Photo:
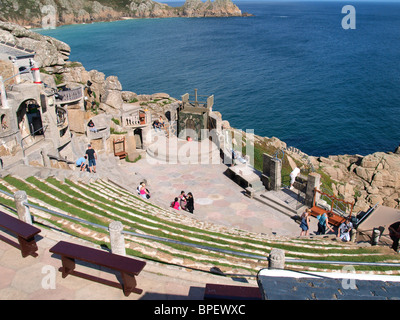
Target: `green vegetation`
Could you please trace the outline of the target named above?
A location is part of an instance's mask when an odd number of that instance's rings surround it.
[[[125,160],[126,162],[135,163],[140,160],[141,160],[142,156],[141,158],[141,155],[140,155],[133,160],[130,160],[128,154],[125,158]]]
[[[64,82],[64,78],[62,74],[54,74],[54,77],[56,85],[59,85],[63,83]]]
[[[111,134],[122,135],[127,133],[126,131],[120,132],[115,130],[114,128],[110,127],[110,132]]]
[[[120,120],[115,118],[110,119],[117,125],[120,125]]]

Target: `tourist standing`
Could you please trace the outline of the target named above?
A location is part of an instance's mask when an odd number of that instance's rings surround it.
[[[181,193],[179,197],[180,201],[180,207],[184,210],[186,210],[187,202],[187,196],[186,196],[184,191],[181,191]]]
[[[87,148],[86,153],[88,159],[88,163],[89,171],[93,173],[96,173],[96,165],[97,155],[94,149],[93,150],[90,143],[88,146],[88,150]]]
[[[325,234],[327,228],[331,231],[333,232],[334,231],[331,227],[328,222],[328,218],[326,213],[325,212],[322,214],[317,216],[318,222],[318,229],[317,233],[318,235],[323,234]]]
[[[300,236],[307,236],[309,232],[310,219],[309,214],[310,216],[311,211],[312,210],[308,209],[304,211],[301,217],[301,220],[300,227],[302,231],[301,230]]]
[[[290,190],[293,190],[293,185],[297,176],[300,172],[300,170],[297,166],[290,174]]]
[[[190,191],[187,195],[187,203],[186,207],[187,211],[190,211],[188,212],[193,213],[194,209],[194,200],[193,196],[191,192]]]

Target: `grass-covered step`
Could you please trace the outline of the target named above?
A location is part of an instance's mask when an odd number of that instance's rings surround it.
[[[225,271],[241,270],[253,274],[266,265],[265,259],[259,259],[258,256],[267,257],[272,248],[282,248],[288,258],[334,261],[357,261],[368,262],[399,261],[398,257],[376,248],[362,248],[349,244],[323,239],[297,238],[269,236],[221,226],[201,221],[179,214],[167,208],[162,208],[133,194],[106,180],[99,179],[89,184],[68,180],[61,181],[53,177],[45,179],[33,177],[25,179],[8,176],[0,179],[0,189],[10,193],[20,190],[25,190],[31,203],[97,224],[107,226],[114,220],[121,221],[126,230],[141,235],[158,237],[187,243],[191,246],[163,241],[154,241],[143,237],[125,234],[127,253],[166,263],[178,264],[194,268],[208,269],[216,266]],[[67,232],[103,245],[109,245],[109,241],[107,231],[78,223],[67,218],[52,217],[45,215],[48,221]],[[341,266],[288,263],[288,267],[303,270],[338,270]],[[357,270],[391,273],[399,272],[396,268],[360,266]],[[0,194],[0,204],[14,206],[12,198]],[[200,247],[203,246],[210,247],[220,250],[228,250],[230,253],[211,251]]]

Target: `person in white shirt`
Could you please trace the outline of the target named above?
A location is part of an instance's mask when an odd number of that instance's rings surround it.
[[[297,166],[290,174],[290,190],[293,190],[293,185],[295,181],[295,179],[300,172],[300,170]]]
[[[352,230],[353,226],[349,218],[345,218],[347,219],[339,226],[338,230],[338,234],[337,236],[343,241],[350,241],[350,231]]]

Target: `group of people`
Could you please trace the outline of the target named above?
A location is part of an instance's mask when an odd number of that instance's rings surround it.
[[[80,168],[80,171],[88,171],[92,173],[96,173],[96,165],[97,155],[95,151],[92,147],[90,143],[89,145],[84,156],[79,158],[76,162],[76,166]]]
[[[140,182],[139,186],[137,187],[137,191],[140,196],[141,197],[146,200],[149,199],[150,199],[150,192],[147,188],[145,182]]]
[[[162,116],[160,116],[158,120],[157,118],[153,123],[153,127],[157,132],[157,128],[161,133],[162,127],[163,129],[165,125],[164,123],[164,119],[163,121]]]
[[[171,207],[177,210],[181,210],[180,209],[193,213],[194,209],[194,200],[193,196],[191,192],[188,192],[186,195],[184,191],[181,191],[181,193],[177,198],[176,196],[174,200],[171,204]]]
[[[338,229],[337,236],[343,241],[350,241],[351,237],[350,233],[353,228],[353,225],[348,216],[344,222],[340,225]],[[334,233],[334,229],[329,225],[327,213],[322,214],[317,216],[318,224],[317,223],[318,229],[316,233],[318,235],[325,234],[328,229]],[[310,220],[311,210],[307,208],[301,216],[301,221],[300,225],[301,231],[300,236],[306,236],[309,234],[310,224]]]

